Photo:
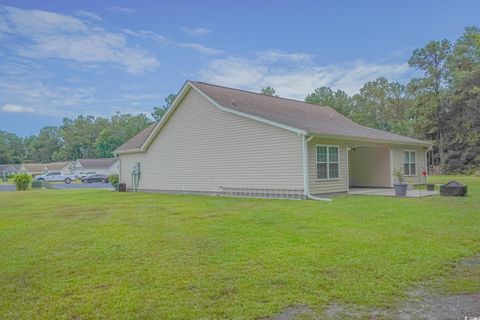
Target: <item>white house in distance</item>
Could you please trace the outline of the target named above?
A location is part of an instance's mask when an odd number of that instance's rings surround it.
[[[198,82],[187,81],[170,108],[160,122],[150,126],[118,148],[116,153],[120,159],[120,181],[126,183],[128,190],[138,184],[138,190],[164,192],[292,198],[306,199],[310,196],[348,191],[352,187],[391,187],[395,181],[393,171],[399,169],[403,170],[407,180],[413,183],[425,182],[420,172],[426,168],[426,152],[430,143],[359,125],[331,108],[283,98],[276,97]],[[132,171],[138,162],[140,169],[139,180],[132,179]]]
[[[100,158],[98,159],[80,159],[76,160],[72,166],[72,174],[77,175],[83,173],[96,172],[94,173],[101,174],[110,175],[115,174],[119,174],[119,158]]]

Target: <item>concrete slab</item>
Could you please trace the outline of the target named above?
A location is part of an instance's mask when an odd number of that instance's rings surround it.
[[[365,195],[382,196],[386,196],[391,197],[395,196],[393,188],[350,188],[348,194],[355,195]],[[411,198],[416,198],[436,195],[440,193],[437,191],[415,190],[407,190],[406,197]]]

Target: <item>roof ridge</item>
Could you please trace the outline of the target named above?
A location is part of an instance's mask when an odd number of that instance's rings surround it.
[[[229,87],[205,82],[192,80],[187,80],[193,83],[198,83],[211,86],[238,91],[244,92],[257,95],[284,100],[292,101],[301,103],[314,107],[319,107],[328,108],[333,110],[337,112],[339,112],[329,106],[324,105],[320,105],[314,104],[299,100],[277,96],[272,96],[257,92],[249,91],[248,90]]]

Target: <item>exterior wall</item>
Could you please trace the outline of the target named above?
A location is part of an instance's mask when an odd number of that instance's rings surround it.
[[[352,147],[348,153],[349,157],[349,176],[350,186],[355,187],[391,187],[391,172],[390,168],[391,164],[390,157],[390,149],[386,146],[378,145],[380,146],[364,146]]]
[[[131,173],[135,162],[140,162],[141,177],[139,183],[139,190],[145,190],[218,193],[224,192],[234,194],[244,189],[246,195],[251,190],[285,190],[303,194],[303,170],[302,137],[292,132],[224,111],[220,110],[192,88],[186,95],[146,152],[133,154],[120,154],[120,180],[127,184],[127,188],[132,188]]]
[[[348,166],[347,145],[347,141],[318,138],[313,138],[308,144],[308,165],[309,187],[310,194],[319,194],[341,192],[348,192]],[[323,180],[317,179],[316,152],[316,144],[325,145],[332,145],[339,146],[339,179]]]
[[[401,169],[403,173],[404,162],[403,161],[403,152],[406,150],[412,150],[416,151],[416,175],[405,176],[406,182],[413,184],[421,183],[425,183],[425,179],[422,175],[422,170],[427,167],[426,158],[426,149],[422,147],[403,145],[405,146],[393,146],[391,151],[392,153],[392,158],[393,168],[396,170]],[[397,178],[393,178],[394,183],[398,182]]]

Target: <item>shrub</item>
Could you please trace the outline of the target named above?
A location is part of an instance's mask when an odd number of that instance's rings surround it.
[[[109,176],[109,182],[114,186],[118,185],[119,181],[119,175],[117,174],[113,174]]]
[[[29,185],[32,181],[32,177],[29,174],[25,173],[21,173],[15,175],[13,180],[16,186],[16,189],[19,190],[27,190],[29,186]]]
[[[41,181],[33,181],[31,185],[33,189],[34,188],[43,188],[43,182]]]

